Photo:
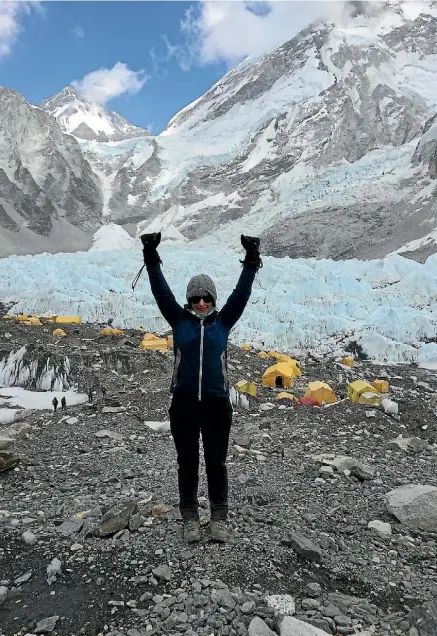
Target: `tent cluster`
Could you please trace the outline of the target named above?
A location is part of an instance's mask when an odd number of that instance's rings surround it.
[[[288,355],[279,353],[275,351],[261,351],[256,354],[260,359],[275,358],[276,362],[265,370],[262,376],[262,386],[279,389],[288,389],[292,387],[295,379],[302,375],[299,362]],[[276,397],[277,400],[313,405],[332,404],[338,401],[332,388],[326,382],[314,381],[308,383],[304,396],[299,398],[287,391],[280,391]],[[346,396],[353,402],[370,405],[380,405],[383,399],[382,395],[388,392],[389,388],[387,380],[377,379],[371,384],[363,380],[357,380],[349,384]],[[256,384],[247,380],[241,380],[234,386],[239,393],[246,393],[252,396],[256,396],[257,390]],[[353,367],[356,361],[351,357],[344,357],[340,363],[345,366]],[[250,345],[244,344],[241,349],[248,351],[254,351]]]
[[[377,379],[371,384],[363,380],[357,380],[348,385],[347,397],[353,402],[368,405],[380,405],[382,401],[382,394],[387,393],[389,389],[389,387],[387,380]]]
[[[15,316],[7,314],[4,314],[1,319],[9,320],[30,326],[40,326],[48,323],[69,324],[81,324],[81,316],[61,316],[57,315],[45,316],[34,314],[29,315],[25,314],[20,314]]]
[[[262,385],[266,387],[287,389],[292,387],[295,378],[302,375],[299,362],[288,355],[273,351],[265,352],[261,351],[256,354],[261,359],[275,358],[276,362],[265,370],[262,376]],[[299,402],[305,404],[321,405],[323,403],[333,403],[337,401],[334,392],[329,385],[323,382],[310,382],[303,397],[299,399],[291,393],[282,390],[276,397],[277,400],[283,400],[291,402]],[[234,386],[238,391],[255,396],[257,389],[255,384],[247,380],[242,380]],[[253,350],[250,345],[243,345],[242,349],[249,351]]]

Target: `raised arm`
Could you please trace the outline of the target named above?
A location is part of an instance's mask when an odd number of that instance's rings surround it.
[[[246,255],[243,261],[243,268],[236,286],[222,309],[219,313],[220,318],[225,326],[230,329],[234,326],[241,316],[249,300],[251,293],[254,279],[257,272],[262,266],[259,249],[260,239],[242,235],[241,240],[242,244],[246,251]]]
[[[160,311],[171,327],[174,327],[181,318],[183,311],[182,307],[178,304],[161,270],[161,260],[158,254],[157,249],[161,239],[161,233],[141,235],[141,239],[143,244],[143,251],[144,261],[148,274],[152,293]]]

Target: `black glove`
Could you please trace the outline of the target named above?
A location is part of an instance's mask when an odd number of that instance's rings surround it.
[[[143,246],[143,256],[146,267],[152,266],[159,263],[160,265],[162,262],[157,252],[157,248],[160,243],[161,239],[161,232],[157,232],[159,233],[144,234],[140,236]]]
[[[257,270],[261,268],[263,265],[260,255],[259,247],[260,245],[260,238],[248,236],[241,234],[241,243],[243,247],[246,251],[246,255],[244,260],[240,262],[248,266]]]

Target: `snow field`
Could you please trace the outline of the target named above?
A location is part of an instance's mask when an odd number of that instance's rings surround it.
[[[249,305],[231,334],[231,341],[237,344],[248,342],[260,348],[275,348],[298,355],[310,350],[321,353],[342,353],[345,343],[352,339],[360,343],[371,358],[381,362],[406,362],[437,363],[437,344],[428,341],[437,337],[437,255],[431,256],[424,265],[395,254],[385,259],[369,261],[339,261],[264,257],[264,266],[257,275]],[[11,257],[0,261],[0,296],[4,302],[16,302],[11,313],[32,312],[46,314],[80,315],[85,322],[98,322],[113,318],[115,326],[129,328],[142,327],[153,332],[168,331],[168,325],[161,315],[152,296],[146,271],[133,292],[130,283],[143,263],[139,244],[135,250],[93,251],[85,253]],[[195,274],[203,272],[210,274],[217,283],[219,308],[234,288],[241,270],[238,255],[178,244],[160,246],[164,273],[179,303],[184,303],[187,281]]]
[[[25,409],[46,410],[53,410],[52,401],[55,396],[59,403],[59,409],[62,396],[66,398],[67,406],[77,405],[86,402],[88,398],[86,394],[78,393],[72,390],[64,392],[53,391],[45,391],[43,392],[26,390],[22,388],[11,387],[9,388],[0,389],[0,404],[8,404],[12,406],[18,406]],[[0,409],[6,415],[9,409]]]

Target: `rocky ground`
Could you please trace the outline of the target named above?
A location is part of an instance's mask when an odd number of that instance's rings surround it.
[[[271,636],[271,630],[283,636],[318,636],[338,634],[433,636],[437,635],[437,496],[432,487],[422,494],[418,505],[395,501],[386,493],[409,484],[437,486],[437,426],[434,394],[437,390],[437,375],[413,366],[379,367],[361,360],[349,371],[331,359],[302,359],[303,375],[294,382],[293,393],[301,397],[309,380],[329,381],[339,401],[327,408],[279,403],[276,390],[261,387],[261,373],[272,362],[233,346],[230,350],[231,381],[249,378],[257,384],[258,396],[249,398],[249,409],[236,407],[229,458],[231,539],[225,546],[208,542],[208,509],[203,466],[201,480],[203,539],[199,546],[184,546],[177,504],[175,453],[169,432],[152,430],[145,422],[167,421],[172,355],[139,351],[141,332],[129,331],[122,340],[100,337],[96,326],[67,327],[67,338],[54,340],[51,327],[27,327],[0,321],[1,358],[26,343],[29,356],[60,363],[66,354],[71,362],[71,378],[82,391],[93,385],[97,393],[92,403],[67,408],[67,412],[32,411],[12,425],[0,425],[0,439],[14,437],[14,450],[21,460],[17,467],[0,474],[0,636],[47,633],[60,636],[97,635],[147,636],[157,633],[192,636]],[[386,375],[390,385],[389,397],[399,404],[399,417],[387,416],[381,409],[355,404],[345,398],[348,381],[358,378],[371,380]],[[107,389],[107,400],[101,396],[100,385]],[[392,442],[400,435],[414,440]]]

